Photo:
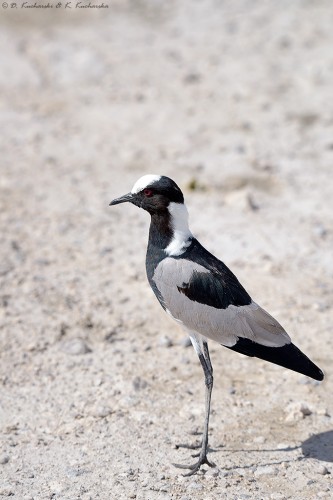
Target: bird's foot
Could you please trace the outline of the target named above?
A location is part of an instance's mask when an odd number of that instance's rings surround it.
[[[183,475],[186,476],[190,476],[194,474],[199,471],[200,467],[205,464],[209,466],[210,467],[216,467],[216,464],[212,462],[208,461],[206,454],[205,453],[202,457],[200,453],[199,460],[195,464],[189,465],[177,464],[173,464],[175,467],[185,469],[191,469],[189,470],[191,471],[186,474]]]

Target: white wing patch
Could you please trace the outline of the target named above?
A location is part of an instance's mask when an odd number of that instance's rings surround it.
[[[136,194],[138,193],[148,186],[154,183],[159,181],[162,177],[158,175],[149,174],[143,176],[139,179],[137,181],[134,185],[131,191],[132,194]]]
[[[179,292],[177,286],[181,287],[188,282],[194,270],[201,273],[211,272],[199,265],[185,259],[177,259],[167,258],[160,262],[154,272],[153,279],[162,296],[169,313],[177,322],[181,322],[185,329],[195,332],[228,347],[235,345],[239,337],[247,338],[260,344],[271,347],[280,347],[290,342],[290,338],[281,325],[269,314],[254,302],[244,306],[235,306],[231,305],[225,309],[219,309],[190,300],[185,294]]]

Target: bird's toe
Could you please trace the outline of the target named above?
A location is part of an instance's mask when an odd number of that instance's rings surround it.
[[[190,476],[198,472],[202,465],[207,465],[210,467],[216,467],[216,463],[211,462],[207,459],[207,455],[199,458],[198,462],[194,464],[188,465],[178,464],[174,463],[173,465],[178,468],[185,469],[191,469],[189,470],[191,471],[186,474],[183,475],[186,476]]]

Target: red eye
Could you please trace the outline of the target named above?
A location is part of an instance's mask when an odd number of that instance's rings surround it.
[[[153,190],[146,188],[148,189],[144,189],[144,193],[146,197],[152,197],[154,193],[153,194]]]

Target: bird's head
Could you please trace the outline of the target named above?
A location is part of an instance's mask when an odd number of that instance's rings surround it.
[[[184,203],[183,193],[174,181],[166,176],[152,175],[145,175],[138,180],[134,185],[130,193],[124,195],[111,201],[110,205],[115,205],[120,203],[129,202],[147,211],[152,215],[165,213],[171,203],[182,204]]]

